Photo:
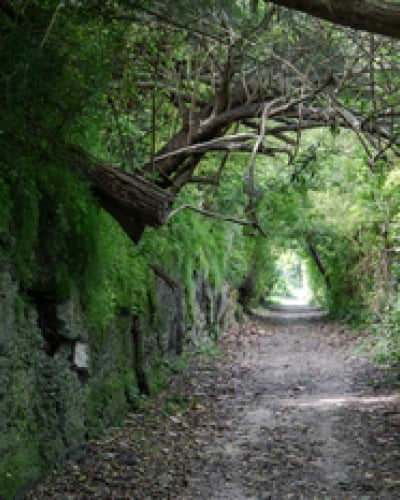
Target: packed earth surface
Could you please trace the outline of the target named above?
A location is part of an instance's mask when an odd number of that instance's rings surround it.
[[[66,464],[24,497],[31,499],[74,499],[97,498],[136,499],[323,499],[400,499],[400,397],[393,368],[375,364],[357,348],[359,340],[357,335],[340,326],[329,323],[318,309],[287,307],[256,315],[241,326],[232,327],[221,339],[220,356],[216,356],[213,349],[203,349],[191,359],[183,374],[178,374],[164,391],[127,417],[125,423],[102,440],[90,443],[79,458]]]

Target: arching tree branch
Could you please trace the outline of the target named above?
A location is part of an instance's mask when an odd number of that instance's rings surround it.
[[[230,222],[244,226],[249,226],[253,227],[259,231],[265,238],[267,235],[260,225],[256,222],[246,219],[240,219],[235,217],[225,216],[219,213],[199,208],[188,204],[184,204],[175,209],[176,210],[171,211],[166,221],[168,221],[179,213],[184,210],[190,210],[200,214],[207,217],[229,222]]]
[[[345,26],[351,27],[358,30],[362,30],[388,36],[399,39],[400,37],[400,3],[384,0],[271,0],[274,4],[293,9]]]

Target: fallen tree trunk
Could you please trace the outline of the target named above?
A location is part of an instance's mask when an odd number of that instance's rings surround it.
[[[69,162],[73,169],[82,174],[90,181],[92,190],[101,205],[121,226],[124,231],[135,243],[139,241],[145,226],[158,227],[166,223],[173,201],[172,194],[141,176],[127,173],[108,163],[92,158],[81,150],[71,147],[68,152]]]

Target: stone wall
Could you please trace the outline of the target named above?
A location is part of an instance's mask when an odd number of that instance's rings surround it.
[[[228,286],[217,292],[202,276],[195,277],[191,295],[181,287],[170,288],[165,282],[159,281],[153,311],[148,311],[140,318],[122,310],[108,328],[102,331],[92,331],[87,327],[77,296],[58,305],[50,298],[36,293],[24,297],[20,296],[18,283],[13,282],[7,269],[0,270],[0,497],[12,498],[69,457],[75,458],[84,453],[84,443],[88,438],[101,435],[106,429],[119,424],[125,415],[138,401],[140,390],[150,392],[157,364],[160,360],[177,356],[208,338],[214,338],[223,325],[227,302]]]

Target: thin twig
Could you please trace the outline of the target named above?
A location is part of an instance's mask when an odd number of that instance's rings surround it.
[[[276,104],[277,104],[283,100],[283,98],[277,98],[265,104],[262,112],[261,119],[260,131],[255,144],[253,148],[251,156],[248,164],[249,178],[250,189],[249,196],[251,203],[254,195],[254,170],[255,158],[263,140],[265,135],[267,119],[272,108]]]
[[[210,211],[199,208],[188,204],[184,204],[174,210],[170,212],[166,220],[167,223],[171,219],[176,215],[184,210],[190,210],[205,216],[208,217],[223,221],[230,222],[244,226],[251,226],[257,228],[265,237],[266,234],[259,225],[259,224],[249,220],[245,219],[240,219],[233,217],[225,216],[217,212]]]
[[[58,14],[60,10],[64,5],[64,1],[60,1],[56,8],[48,26],[44,36],[40,44],[39,48],[42,49],[46,43],[52,29],[55,23]]]

